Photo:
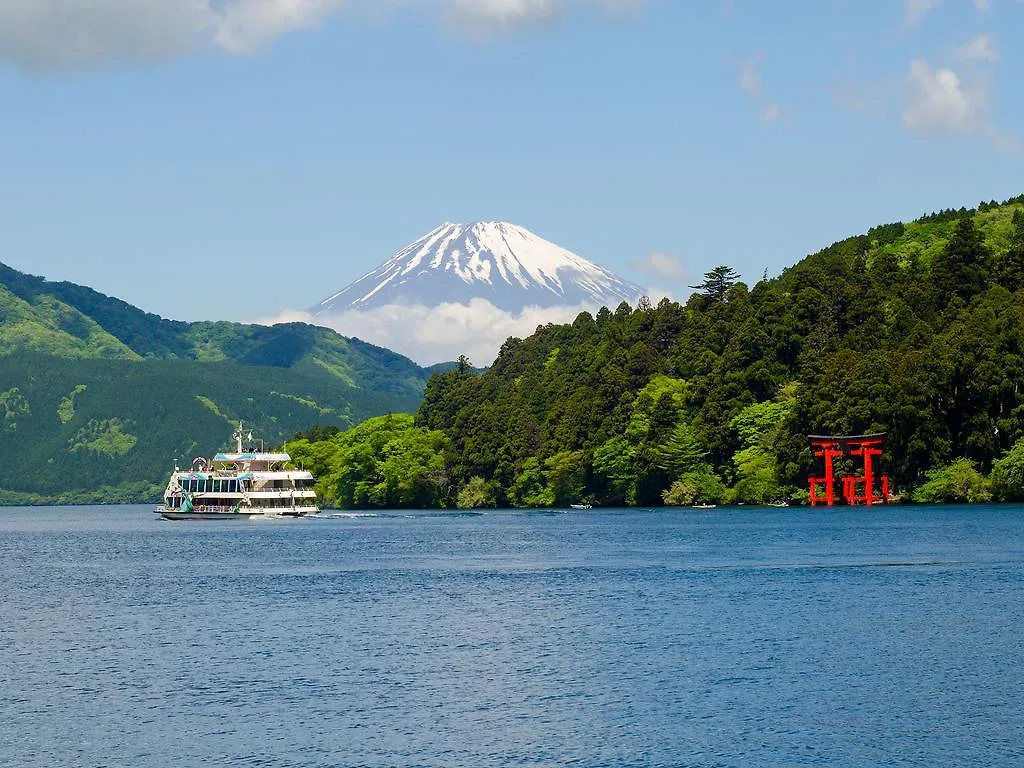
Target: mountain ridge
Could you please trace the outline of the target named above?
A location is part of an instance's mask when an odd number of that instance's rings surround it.
[[[0,503],[65,503],[144,499],[153,495],[165,480],[169,458],[227,447],[233,423],[242,419],[269,443],[279,442],[295,432],[320,422],[346,428],[374,415],[415,409],[431,372],[393,351],[304,322],[265,326],[213,321],[192,323],[167,320],[82,285],[44,280],[0,264]]]
[[[519,311],[528,306],[616,305],[622,301],[634,301],[646,291],[640,286],[629,282],[612,272],[517,225],[499,221],[479,222],[464,224],[446,222],[399,251],[379,266],[309,309],[314,316],[353,310],[371,309],[389,304],[419,304],[435,306],[445,303],[468,303],[471,299],[481,298],[506,311]]]

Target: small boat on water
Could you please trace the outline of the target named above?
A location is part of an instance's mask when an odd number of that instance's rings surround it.
[[[768,506],[773,507],[777,507],[781,508],[785,507],[789,507],[788,502],[783,501],[779,502],[773,502],[768,504]]]
[[[288,517],[301,517],[318,513],[313,475],[307,470],[282,468],[292,458],[286,452],[266,452],[243,446],[244,431],[241,423],[233,435],[236,442],[236,452],[216,454],[211,461],[199,456],[193,460],[189,469],[181,470],[176,465],[164,493],[163,504],[156,507],[155,513],[168,520],[229,520]],[[252,435],[250,431],[246,440],[252,445]]]
[[[592,505],[588,503],[583,504],[570,504],[570,508],[576,510],[587,510],[592,509]]]
[[[701,504],[696,504],[692,505],[692,508],[697,509],[713,509],[717,508],[717,504],[709,504],[703,503]]]

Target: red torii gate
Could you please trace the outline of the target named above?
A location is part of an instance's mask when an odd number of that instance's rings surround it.
[[[810,435],[809,439],[814,456],[824,458],[825,475],[821,477],[810,476],[809,481],[810,502],[813,507],[822,502],[832,507],[835,503],[835,480],[833,460],[838,457],[860,457],[863,462],[863,475],[843,475],[842,496],[848,504],[855,505],[860,502],[870,506],[878,501],[889,503],[889,477],[881,474],[881,496],[876,499],[873,459],[882,455],[885,433],[874,433],[865,435],[841,436]],[[824,484],[825,496],[818,496],[818,484]]]

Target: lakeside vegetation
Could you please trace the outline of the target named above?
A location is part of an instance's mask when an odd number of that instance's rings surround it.
[[[159,496],[175,457],[182,460],[228,447],[233,426],[241,419],[269,444],[281,443],[287,436],[316,422],[349,428],[374,415],[417,408],[430,371],[393,352],[322,328],[296,323],[265,327],[223,322],[186,323],[166,320],[80,285],[49,282],[0,265],[0,504],[85,503],[150,500]]]
[[[685,305],[670,301],[580,314],[572,324],[541,326],[528,339],[509,339],[488,371],[476,372],[467,362],[431,377],[417,413],[372,419],[349,431],[314,430],[289,441],[288,450],[318,477],[320,497],[339,507],[410,507],[551,506],[582,502],[604,505],[645,505],[729,502],[752,504],[806,500],[806,478],[812,466],[806,435],[887,432],[885,470],[903,498],[922,502],[1024,500],[1024,196],[967,210],[943,210],[910,223],[887,224],[829,246],[776,276],[748,288],[726,265],[712,271]]]

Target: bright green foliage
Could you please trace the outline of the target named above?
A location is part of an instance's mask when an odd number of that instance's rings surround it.
[[[676,477],[688,472],[696,470],[706,465],[707,452],[703,448],[698,441],[691,426],[684,421],[679,421],[667,436],[664,442],[658,445],[654,452],[658,468],[662,469],[667,472],[669,476]]]
[[[736,431],[740,444],[746,449],[758,446],[763,446],[782,425],[792,412],[795,399],[791,392],[789,398],[761,402],[745,407],[730,423],[730,427]]]
[[[731,500],[748,504],[764,504],[782,501],[790,497],[795,489],[782,483],[778,477],[776,457],[777,448],[786,438],[785,425],[793,410],[796,394],[791,386],[788,392],[780,399],[753,404],[744,409],[730,422],[730,426],[736,433],[742,449],[733,454],[733,464],[736,480]]]
[[[202,395],[196,395],[196,400],[197,400],[214,414],[219,417],[230,423],[232,423],[230,418],[226,416],[212,399]]]
[[[604,480],[607,489],[605,496],[607,503],[632,505],[636,503],[636,489],[638,473],[636,467],[637,451],[625,437],[613,437],[595,450],[593,458],[593,467],[596,474]]]
[[[509,491],[509,499],[516,507],[531,507],[552,506],[554,502],[554,495],[548,484],[540,462],[536,457],[531,457],[525,461],[522,469],[516,476]]]
[[[1002,458],[995,462],[991,476],[992,487],[997,498],[1003,501],[1024,501],[1024,439],[1017,442]]]
[[[110,456],[119,456],[128,453],[138,442],[138,437],[124,431],[125,425],[117,417],[100,421],[91,420],[69,440],[70,450],[74,452],[82,450],[86,450]]]
[[[446,506],[451,500],[452,490],[443,455],[449,444],[448,438],[440,432],[415,426],[411,414],[391,414],[367,420],[355,428],[337,434],[323,441],[311,443],[303,439],[288,443],[286,447],[296,464],[309,469],[318,479],[318,489],[324,503],[341,508],[397,508]]]
[[[85,357],[138,359],[138,355],[89,317],[49,295],[37,296],[33,303],[15,295],[0,282],[0,356],[18,350],[25,350],[66,357]],[[0,265],[0,279],[6,268]]]
[[[718,503],[725,498],[727,489],[720,479],[709,470],[684,473],[678,480],[672,483],[671,487],[662,493],[662,499],[665,504],[671,506],[683,506],[702,503]]]
[[[990,501],[992,497],[988,481],[968,459],[960,458],[946,466],[926,472],[927,481],[916,489],[913,494],[913,500],[922,503],[982,503]]]
[[[496,506],[493,484],[488,483],[483,477],[473,476],[460,489],[457,496],[457,507],[461,509],[472,509]]]
[[[87,386],[83,384],[78,384],[67,397],[61,399],[57,409],[58,418],[61,424],[66,424],[73,419],[75,412],[75,398],[87,389]]]
[[[0,406],[3,410],[4,414],[3,428],[9,432],[17,430],[18,418],[31,415],[31,408],[28,401],[16,386],[6,392],[0,393]]]
[[[583,497],[586,489],[586,468],[583,451],[563,451],[548,458],[545,462],[545,474],[549,494],[553,504],[564,507],[577,502]]]

